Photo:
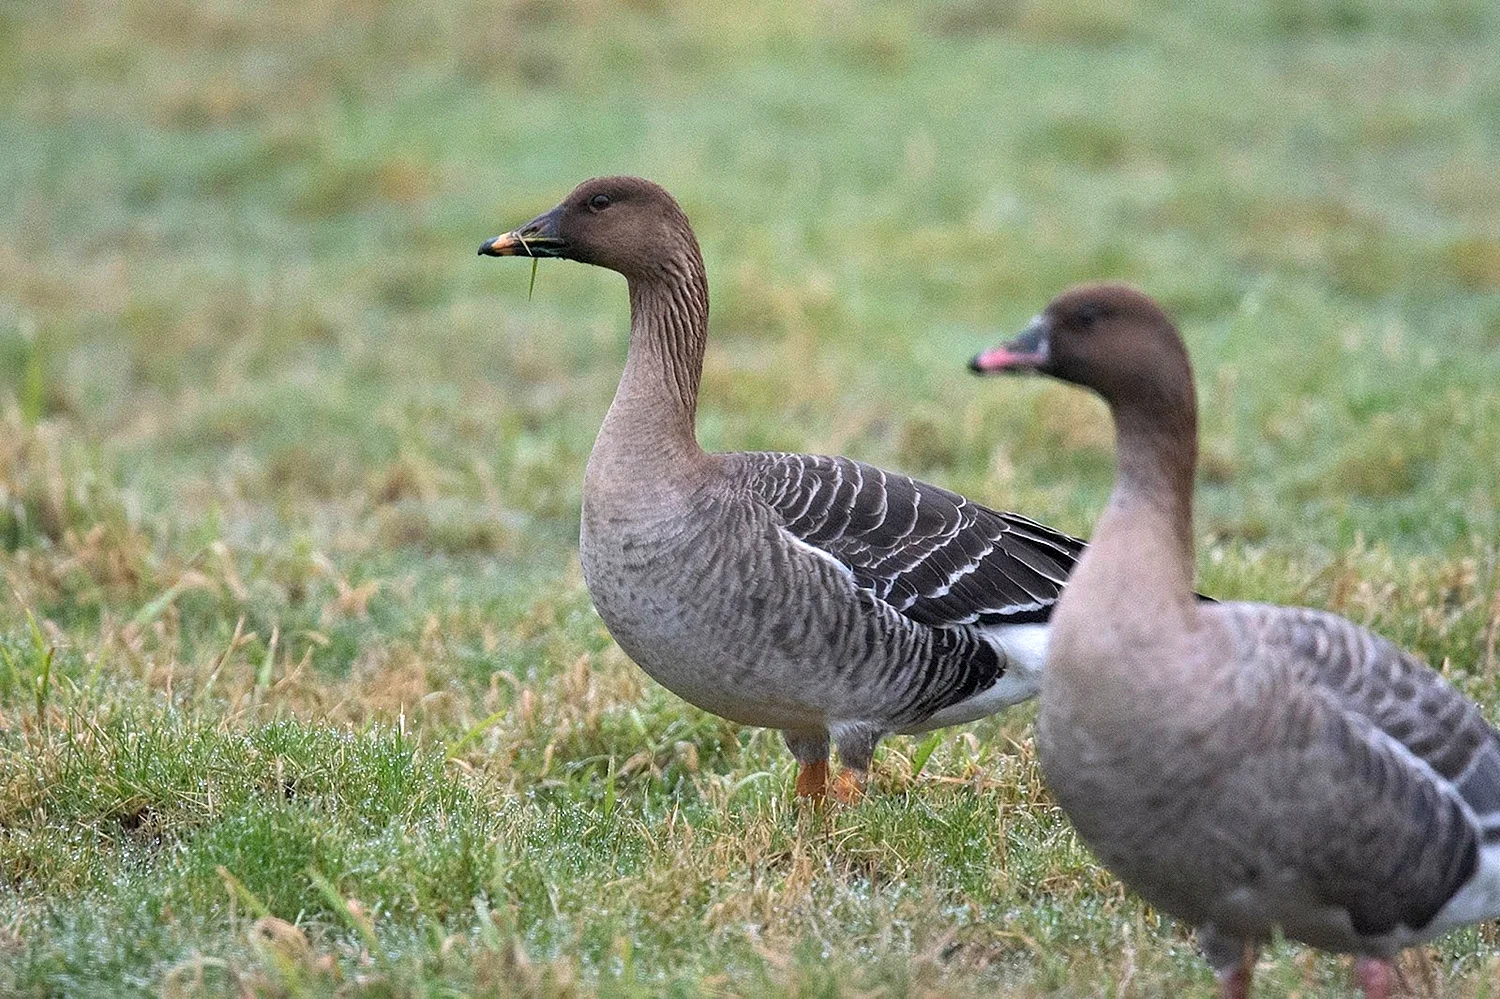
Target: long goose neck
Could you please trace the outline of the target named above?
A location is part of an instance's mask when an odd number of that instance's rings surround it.
[[[600,436],[600,444],[613,440],[635,451],[697,452],[694,424],[704,353],[708,315],[708,292],[702,257],[690,230],[676,233],[675,250],[650,269],[628,276],[631,311],[631,333],[625,368]]]
[[[1112,405],[1116,429],[1116,480],[1111,497],[1069,590],[1078,587],[1077,599],[1128,604],[1137,620],[1150,621],[1153,614],[1172,614],[1187,625],[1196,611],[1192,498],[1197,455],[1197,416],[1190,374],[1179,384],[1161,385],[1158,391]]]

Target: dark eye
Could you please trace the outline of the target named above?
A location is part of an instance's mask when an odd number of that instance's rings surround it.
[[[1075,314],[1078,325],[1085,328],[1091,327],[1104,317],[1106,311],[1100,306],[1089,303],[1078,308]]]
[[[590,199],[589,204],[590,208],[595,211],[601,211],[609,207],[611,203],[610,198],[604,194],[597,194]]]

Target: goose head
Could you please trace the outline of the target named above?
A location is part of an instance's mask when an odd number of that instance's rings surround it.
[[[1176,328],[1164,311],[1147,295],[1125,284],[1104,283],[1075,286],[1059,295],[1011,341],[977,354],[969,364],[976,373],[1040,373],[1092,389],[1114,405],[1191,389],[1191,373],[1186,350]]]
[[[588,180],[578,186],[555,208],[504,234],[485,241],[478,250],[480,255],[568,259],[613,270],[633,279],[654,276],[680,262],[684,253],[697,250],[686,217],[674,199],[661,186],[638,177],[607,177]]]

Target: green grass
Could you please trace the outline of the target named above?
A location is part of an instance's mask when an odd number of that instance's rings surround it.
[[[791,765],[775,734],[737,729],[675,701],[624,659],[589,608],[574,556],[581,468],[623,360],[626,299],[616,275],[545,264],[528,302],[528,267],[475,258],[477,242],[534,215],[590,174],[642,172],[678,194],[703,240],[715,304],[700,426],[708,446],[837,451],[910,471],[1084,534],[1110,487],[1109,433],[1098,404],[1059,385],[971,380],[962,365],[1075,279],[1117,276],[1145,286],[1179,315],[1196,360],[1204,413],[1200,585],[1214,594],[1333,607],[1415,648],[1500,718],[1500,13],[1485,0],[1206,3],[1007,0],[809,5],[335,0],[298,3],[31,0],[0,15],[0,849],[0,992],[7,994],[363,994],[1212,995],[1212,982],[1183,932],[1126,894],[1080,847],[1038,780],[1027,709],[947,734],[923,764],[919,740],[891,739],[877,757],[873,796],[859,808],[817,816],[789,800]],[[1445,937],[1406,970],[1420,995],[1495,996],[1500,950],[1493,924]],[[1348,968],[1289,946],[1274,949],[1260,971],[1264,994],[1339,994]]]

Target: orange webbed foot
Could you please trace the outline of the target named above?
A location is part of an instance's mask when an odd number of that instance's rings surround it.
[[[853,805],[859,803],[865,795],[866,774],[848,768],[844,768],[838,772],[829,789],[829,797],[842,805]]]

